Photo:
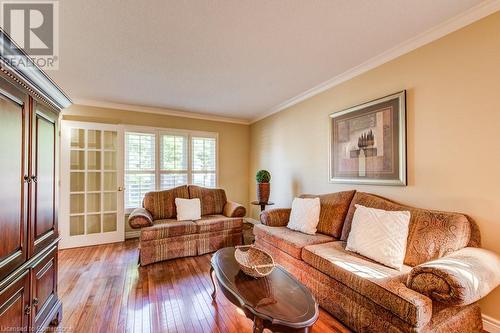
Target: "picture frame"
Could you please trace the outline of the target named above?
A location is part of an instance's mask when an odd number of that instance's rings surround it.
[[[403,186],[407,186],[406,121],[406,90],[358,105],[333,113],[329,115],[330,126],[329,163],[329,182],[334,183]]]

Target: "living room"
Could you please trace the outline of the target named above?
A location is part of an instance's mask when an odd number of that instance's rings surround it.
[[[499,0],[255,1],[39,1],[0,1],[2,12],[0,51],[0,105],[2,149],[0,211],[0,331],[149,332],[500,332],[500,182],[495,174],[500,155],[495,143],[499,133],[500,9]]]

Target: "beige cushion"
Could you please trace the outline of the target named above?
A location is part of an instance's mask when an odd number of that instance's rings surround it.
[[[302,249],[308,245],[330,242],[334,240],[332,237],[320,234],[312,235],[305,234],[300,232],[291,230],[286,227],[271,227],[261,224],[259,224],[254,226],[254,233],[256,238],[264,241],[270,244],[292,256],[298,259],[301,259]]]
[[[345,250],[345,242],[336,241],[322,244],[307,246],[302,250],[302,258],[308,264],[390,311],[403,320],[415,326],[422,326],[430,320],[432,313],[432,302],[429,298],[406,287],[405,283],[407,274],[412,268],[404,265],[401,271],[396,270],[382,265],[361,256]]]
[[[201,217],[201,203],[199,198],[190,199],[176,198],[175,202],[177,213],[177,221],[192,220],[199,220]]]
[[[299,231],[308,234],[313,235],[316,233],[317,227],[319,221],[320,207],[320,202],[319,198],[295,198],[292,203],[290,218],[287,227],[292,230]]]
[[[410,216],[409,211],[389,211],[372,208],[368,208],[360,205],[356,205],[356,210],[353,217],[352,228],[347,241],[346,250],[355,252],[378,262],[392,268],[401,270],[405,256]]]

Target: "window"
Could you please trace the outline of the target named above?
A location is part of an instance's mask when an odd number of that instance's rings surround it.
[[[156,142],[154,134],[144,133],[139,133],[127,132],[125,135],[125,170],[126,204],[126,208],[135,207],[140,207],[144,194],[155,189],[155,150]]]
[[[193,137],[191,141],[192,145],[192,184],[207,187],[216,187],[216,142],[215,138]]]
[[[170,131],[152,130],[143,132],[125,132],[125,182],[126,192],[125,207],[129,209],[140,207],[145,193],[149,191],[167,189],[186,184],[193,184],[208,187],[217,187],[217,135],[213,133],[203,133],[184,131]]]
[[[161,160],[160,167],[160,189],[166,189],[171,188],[188,183],[188,135],[177,135],[163,134],[159,136],[161,142],[160,149],[161,151],[160,156]]]

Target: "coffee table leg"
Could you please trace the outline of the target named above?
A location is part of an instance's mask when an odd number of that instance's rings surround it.
[[[264,326],[263,319],[256,317],[254,319],[253,329],[253,333],[259,333],[263,332]]]
[[[211,295],[212,299],[215,300],[216,294],[216,287],[213,274],[214,272],[214,270],[212,266],[210,269],[210,275],[213,286],[214,289],[212,294]]]

